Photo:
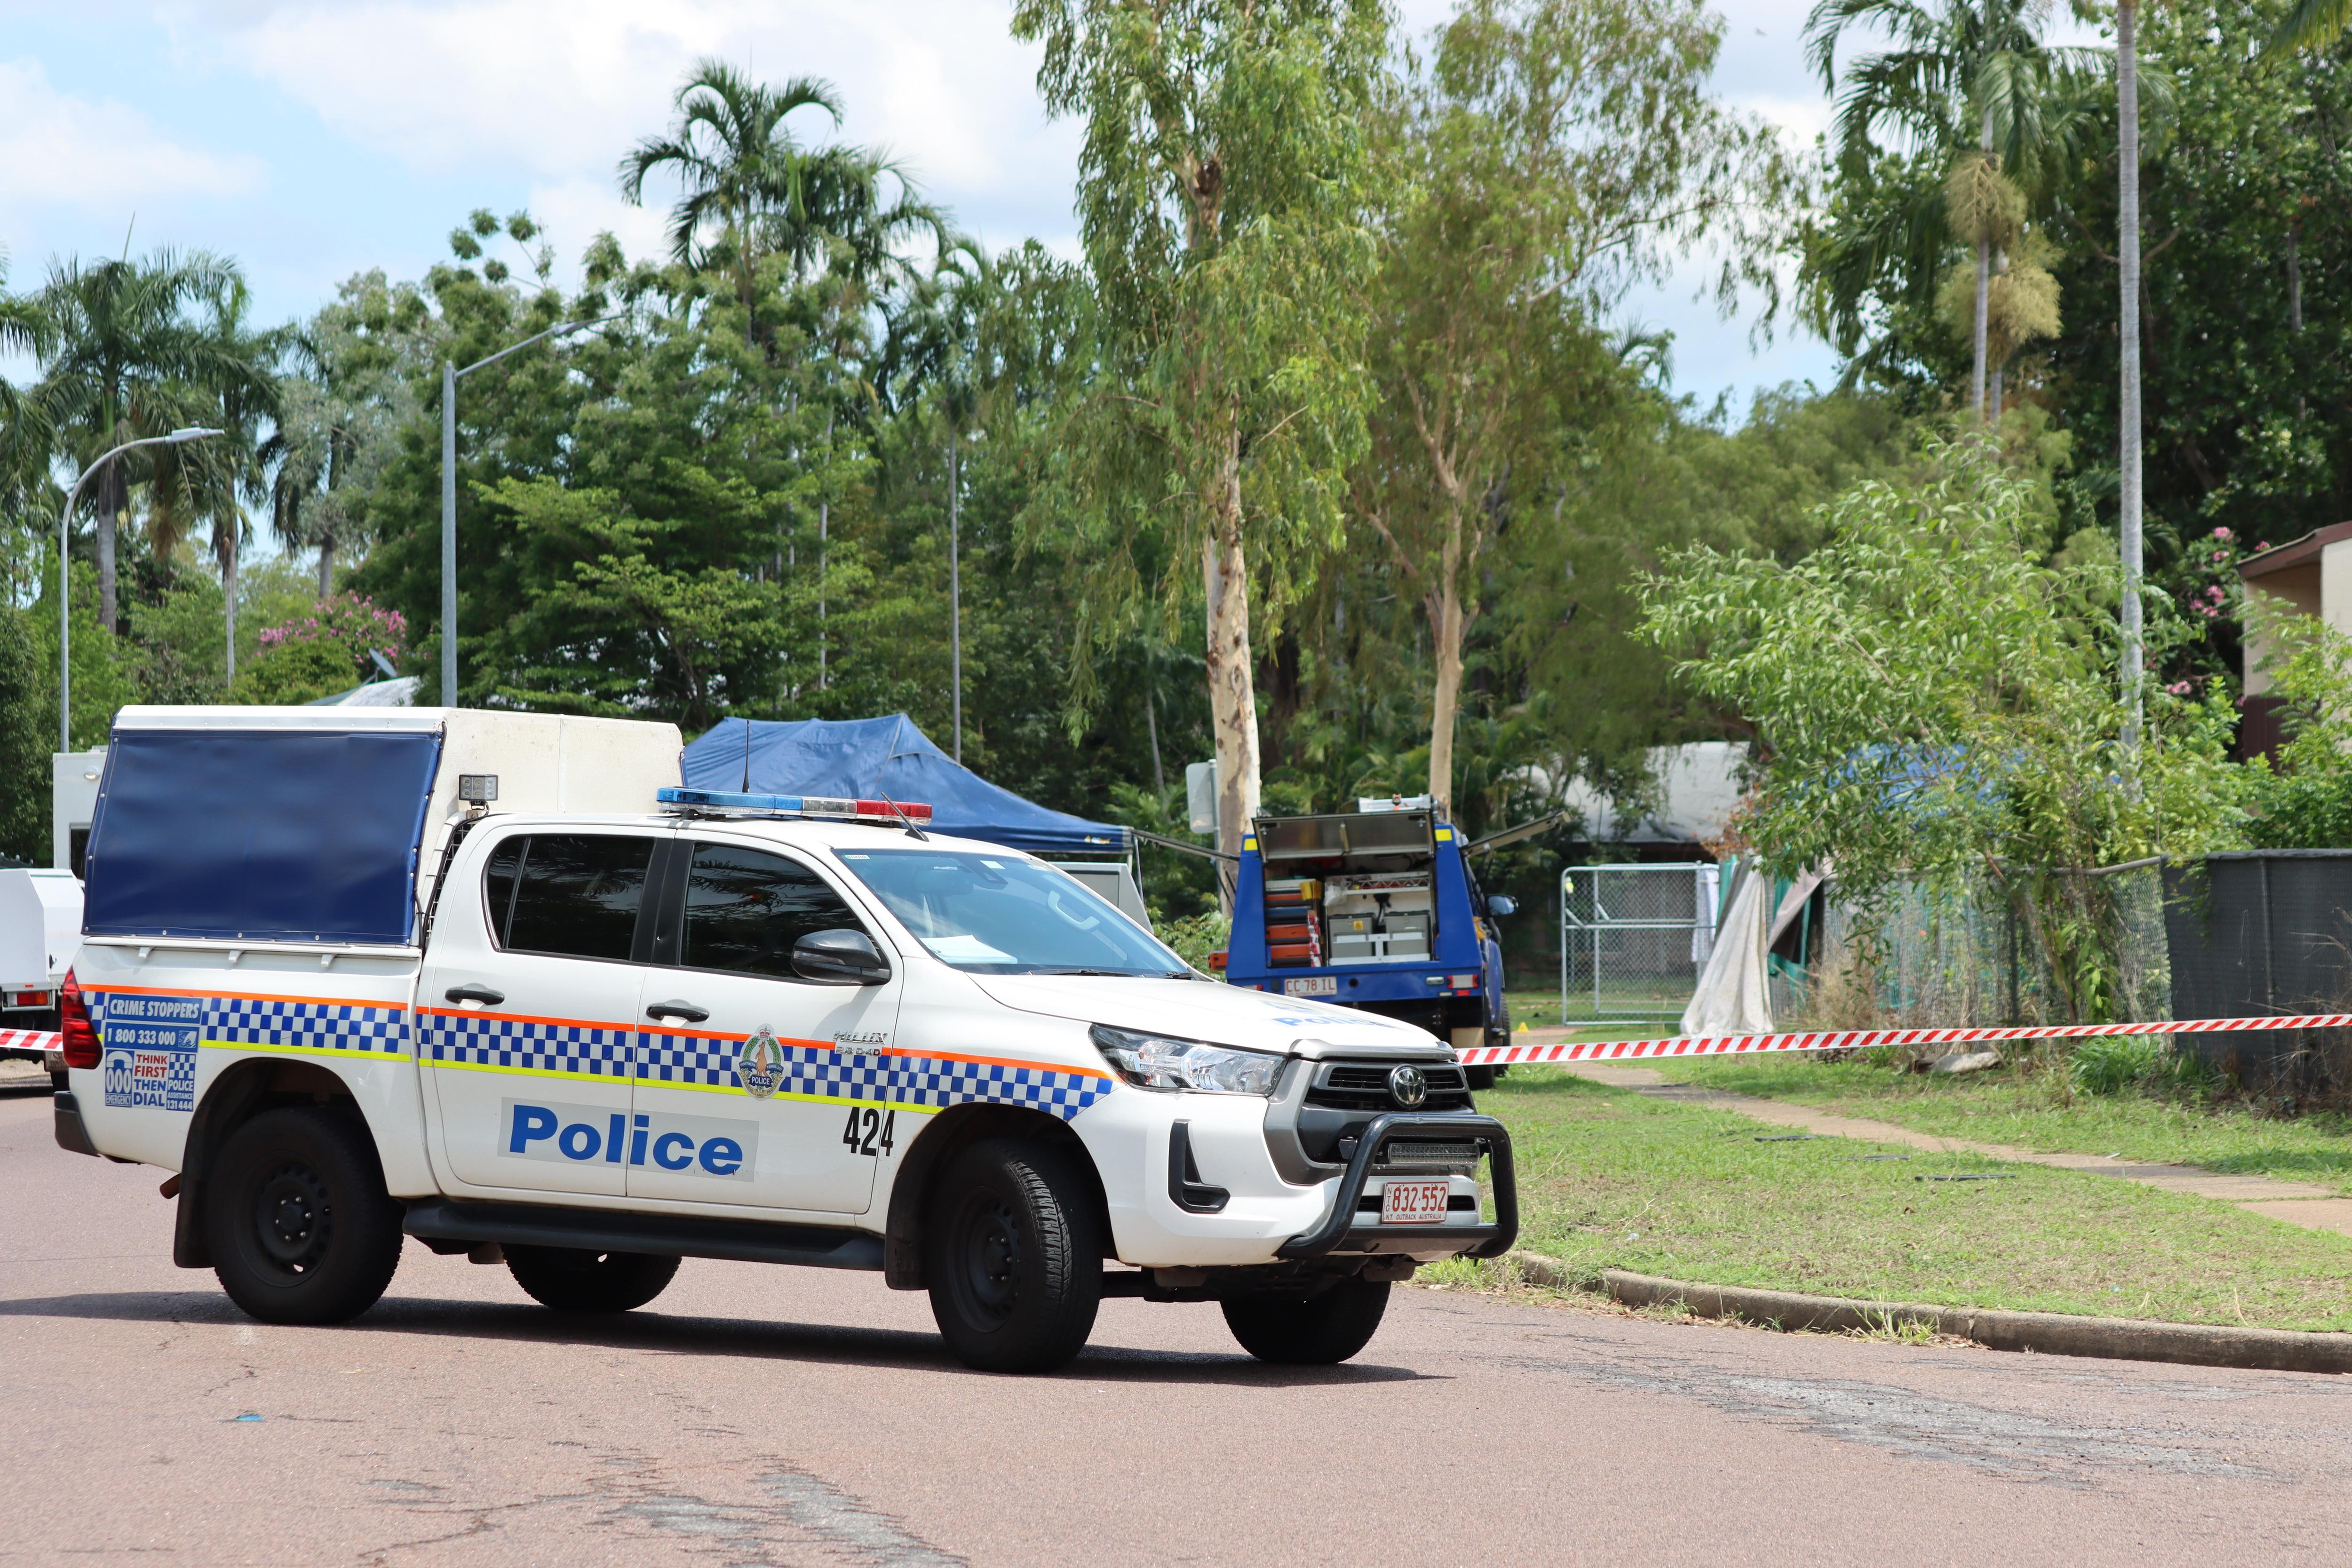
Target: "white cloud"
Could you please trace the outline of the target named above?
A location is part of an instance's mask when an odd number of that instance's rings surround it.
[[[599,232],[612,230],[630,259],[663,260],[667,252],[666,216],[656,205],[632,206],[622,199],[612,182],[583,177],[533,185],[528,199],[528,208],[556,251],[567,279],[584,246]]]
[[[37,60],[0,61],[0,202],[58,204],[89,209],[121,209],[126,203],[154,195],[242,196],[259,189],[265,176],[261,163],[248,157],[220,158],[169,141],[136,110],[119,101],[91,102],[57,90]]]
[[[180,12],[182,45],[268,80],[350,140],[429,173],[516,167],[544,182],[612,181],[614,163],[635,141],[666,125],[673,90],[697,58],[716,55],[772,81],[804,73],[832,79],[845,98],[845,138],[885,146],[904,160],[928,192],[995,228],[992,208],[1066,227],[1076,130],[1046,124],[1034,89],[1034,51],[1011,39],[1003,0],[903,0],[883,6],[849,0],[800,0],[786,17],[761,0],[677,0],[657,6],[625,0],[288,0],[285,4]],[[813,140],[828,134],[822,115],[807,112],[795,126]]]

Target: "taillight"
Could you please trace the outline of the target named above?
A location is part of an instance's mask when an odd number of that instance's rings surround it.
[[[101,1056],[100,1041],[73,973],[69,970],[62,984],[59,1002],[64,1064],[69,1068],[94,1069],[100,1066]]]

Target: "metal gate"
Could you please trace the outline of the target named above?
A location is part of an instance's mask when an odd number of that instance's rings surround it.
[[[1696,980],[1713,946],[1716,865],[1705,863],[1590,865],[1564,869],[1560,882],[1561,1023],[1680,1016],[1695,992]]]

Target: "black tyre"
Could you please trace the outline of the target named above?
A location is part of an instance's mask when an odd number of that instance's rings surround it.
[[[1493,1089],[1500,1069],[1491,1066],[1472,1066],[1465,1068],[1466,1086],[1473,1093]]]
[[[535,1300],[556,1311],[576,1313],[609,1313],[625,1311],[646,1305],[661,1294],[674,1278],[681,1262],[677,1257],[509,1245],[504,1248],[508,1268],[518,1284]]]
[[[1237,1342],[1254,1357],[1271,1363],[1291,1365],[1331,1365],[1349,1360],[1369,1343],[1382,1320],[1390,1293],[1390,1284],[1349,1278],[1312,1296],[1255,1295],[1230,1299],[1222,1303],[1225,1319]]]
[[[396,1268],[403,1242],[401,1205],[387,1194],[380,1163],[363,1124],[349,1113],[303,1106],[268,1110],[238,1127],[227,1139],[208,1184],[203,1218],[216,1275],[228,1297],[247,1313],[268,1323],[316,1325],[343,1321],[365,1310],[382,1296]]]
[[[970,1367],[992,1372],[1040,1373],[1061,1367],[1078,1353],[1093,1327],[1101,1294],[1103,1235],[1090,1184],[1074,1156],[1049,1145],[1003,1138],[977,1142],[960,1152],[941,1175],[926,1229],[926,1273],[935,1321],[952,1354]]]

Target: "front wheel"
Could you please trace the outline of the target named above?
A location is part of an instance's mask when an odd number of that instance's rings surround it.
[[[1383,1319],[1391,1285],[1349,1278],[1308,1297],[1272,1294],[1244,1296],[1226,1300],[1222,1305],[1230,1331],[1253,1357],[1270,1363],[1294,1365],[1331,1365],[1349,1360],[1367,1345]]]
[[[1076,1356],[1090,1333],[1101,1295],[1103,1236],[1089,1184],[1074,1157],[1052,1145],[990,1138],[962,1150],[943,1173],[926,1229],[926,1272],[935,1321],[951,1352],[968,1367],[992,1372],[1036,1373],[1055,1370]]]
[[[374,1148],[356,1118],[316,1107],[265,1110],[230,1134],[210,1182],[203,1216],[217,1278],[233,1302],[267,1323],[317,1325],[342,1321],[363,1312],[382,1296],[396,1268],[402,1246],[401,1206],[388,1195]]]
[[[504,1248],[508,1268],[518,1284],[535,1300],[555,1311],[573,1313],[612,1313],[635,1310],[658,1297],[678,1271],[678,1257],[526,1246],[509,1246]]]

